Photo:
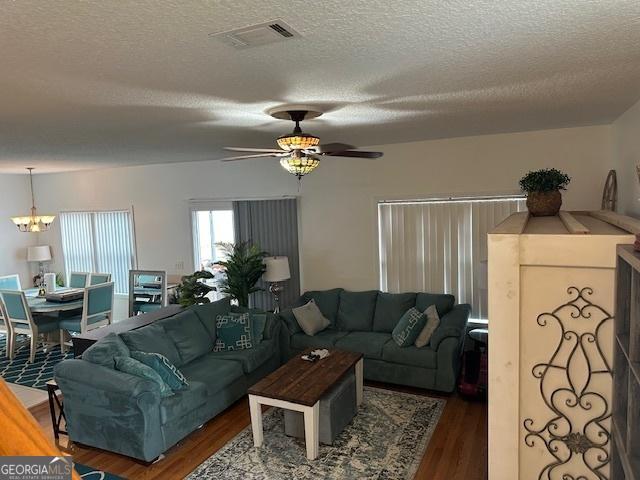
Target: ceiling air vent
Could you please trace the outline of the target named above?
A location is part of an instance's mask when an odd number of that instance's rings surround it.
[[[294,29],[281,20],[274,20],[267,22],[229,31],[209,34],[209,37],[218,39],[224,43],[238,49],[243,49],[255,47],[292,39],[301,36]]]

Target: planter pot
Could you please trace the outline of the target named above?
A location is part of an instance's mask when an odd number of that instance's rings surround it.
[[[562,204],[562,197],[560,191],[539,192],[529,192],[527,196],[527,207],[532,216],[553,216],[558,214]]]

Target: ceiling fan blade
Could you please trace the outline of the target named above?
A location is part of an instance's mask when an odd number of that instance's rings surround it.
[[[225,150],[233,151],[246,152],[260,152],[277,153],[281,153],[284,151],[281,149],[265,149],[261,148],[239,147],[224,147]]]
[[[223,162],[242,160],[249,159],[258,158],[277,157],[282,155],[275,153],[260,153],[262,154],[243,155],[239,156],[227,157],[221,159],[217,159]]]
[[[318,145],[317,150],[318,153],[339,152],[355,149],[356,147],[352,145],[341,143],[330,143],[326,144]]]
[[[343,157],[364,158],[373,159],[378,158],[383,156],[383,152],[366,151],[349,150],[345,151],[338,151],[323,153],[323,155],[330,156]]]

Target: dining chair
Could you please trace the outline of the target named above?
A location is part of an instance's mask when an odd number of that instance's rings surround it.
[[[166,271],[134,270],[129,270],[129,317],[142,313],[148,313],[160,309],[168,304],[167,286],[166,277]]]
[[[114,293],[114,282],[110,282],[86,287],[83,302],[83,306],[81,315],[74,316],[60,319],[59,323],[60,343],[62,352],[66,352],[65,332],[74,333],[85,333],[91,330],[110,324],[112,320],[113,303]]]
[[[12,275],[0,276],[0,290],[22,290],[21,286],[20,277],[16,273]]]
[[[27,302],[24,291],[6,290],[0,290],[0,300],[3,305],[3,314],[10,324],[8,329],[10,339],[8,343],[9,349],[9,359],[13,360],[15,353],[17,335],[25,335],[30,337],[30,353],[29,362],[34,363],[39,336],[45,333],[49,333],[58,330],[58,319],[54,317],[38,317],[34,319]]]
[[[92,286],[100,284],[107,283],[111,281],[111,274],[109,273],[91,273],[90,275],[89,282],[89,286]]]
[[[88,284],[90,274],[86,272],[71,272],[69,276],[69,280],[68,284],[69,288],[85,288]]]
[[[11,323],[8,319],[6,312],[5,313],[4,303],[0,299],[0,333],[4,333],[6,345],[5,350],[5,356],[8,358],[10,354],[12,343],[12,328]]]

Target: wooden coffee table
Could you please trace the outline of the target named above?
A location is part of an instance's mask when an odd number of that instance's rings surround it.
[[[319,451],[319,400],[335,384],[350,372],[355,370],[357,404],[361,405],[363,398],[363,354],[338,350],[330,350],[330,356],[312,363],[301,359],[302,355],[312,351],[310,349],[297,355],[284,365],[251,387],[248,391],[254,446],[259,447],[263,444],[262,405],[267,405],[302,412],[304,416],[305,437],[307,458],[315,461]]]

